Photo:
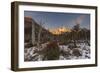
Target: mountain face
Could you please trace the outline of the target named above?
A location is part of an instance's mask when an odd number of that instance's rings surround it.
[[[59,35],[66,32],[71,32],[71,29],[64,27],[59,27],[61,28],[51,29],[49,30],[52,34],[57,35]]]

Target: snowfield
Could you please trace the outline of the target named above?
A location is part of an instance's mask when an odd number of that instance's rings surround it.
[[[76,45],[80,47],[74,48],[72,49],[68,47],[70,45],[59,45],[60,51],[61,52],[59,58],[59,60],[67,60],[80,59],[90,59],[91,58],[90,54],[91,56],[90,47],[91,46],[89,46],[84,43],[81,43]],[[42,45],[40,49],[36,47],[25,48],[24,51],[24,60],[27,61],[42,61],[43,59],[43,54],[38,53],[38,51],[39,51],[45,47],[45,45]]]

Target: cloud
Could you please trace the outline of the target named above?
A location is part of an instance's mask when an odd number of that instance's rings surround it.
[[[81,24],[84,19],[86,15],[81,15],[76,19],[75,23],[77,24]]]

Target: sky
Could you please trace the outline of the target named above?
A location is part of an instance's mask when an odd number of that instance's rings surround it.
[[[83,14],[79,13],[67,13],[53,12],[46,12],[32,11],[24,11],[24,16],[28,16],[33,18],[37,23],[41,23],[44,25],[41,25],[47,29],[53,29],[61,27],[71,28],[69,29],[73,28],[74,25],[76,25],[76,23],[79,23],[81,28],[85,28],[90,29],[90,14],[85,14],[81,13]]]

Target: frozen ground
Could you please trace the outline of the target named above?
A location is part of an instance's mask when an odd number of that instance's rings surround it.
[[[80,47],[71,49],[67,46],[69,45],[59,45],[61,53],[59,59],[60,60],[66,60],[79,59],[90,59],[90,46],[89,46],[84,43],[80,43],[82,44],[78,44],[76,45]],[[24,57],[25,61],[41,61],[43,59],[43,55],[38,53],[39,50],[40,52],[40,49],[36,47],[32,47],[30,48],[25,48],[24,53]],[[46,45],[42,45],[41,50],[44,46]]]

